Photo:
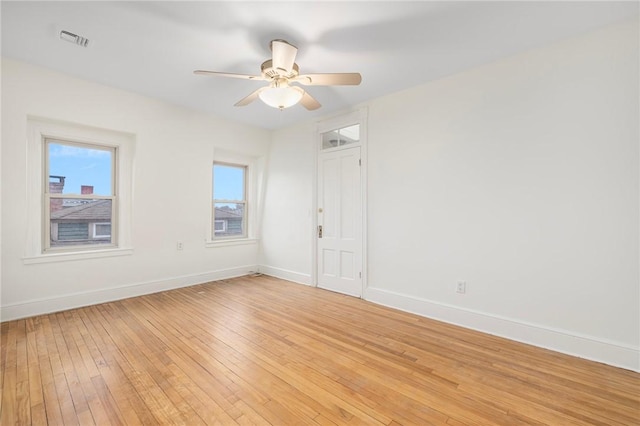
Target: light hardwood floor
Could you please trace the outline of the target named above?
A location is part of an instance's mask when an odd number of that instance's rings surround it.
[[[215,424],[293,424],[479,425],[483,424],[622,425],[640,424],[640,374],[544,350],[393,310],[349,297],[264,276],[227,280],[2,324],[1,425]]]

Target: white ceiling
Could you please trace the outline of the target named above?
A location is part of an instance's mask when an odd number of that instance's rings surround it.
[[[267,129],[274,129],[329,114],[386,94],[405,89],[510,55],[638,15],[638,2],[542,2],[484,2],[480,1],[406,2],[154,2],[16,2],[2,1],[2,55],[64,72],[79,77]],[[261,62],[270,58],[269,41],[276,38],[284,39],[299,47],[297,61],[302,73],[360,72],[364,78],[360,86],[306,88],[324,107],[310,113],[299,105],[281,112],[257,101],[247,107],[233,107],[234,103],[265,83],[261,82],[192,75],[193,70],[202,69],[259,75]],[[59,30],[65,30],[87,37],[92,43],[87,49],[59,40]]]

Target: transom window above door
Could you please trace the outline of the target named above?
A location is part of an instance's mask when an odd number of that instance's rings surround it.
[[[345,127],[329,131],[322,133],[322,143],[321,148],[322,150],[329,149],[351,144],[360,143],[360,124],[356,124]]]

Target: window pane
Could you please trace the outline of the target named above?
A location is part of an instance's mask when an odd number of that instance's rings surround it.
[[[76,194],[92,194],[109,196],[113,194],[112,185],[112,175],[113,151],[109,149],[97,149],[50,142],[48,146],[49,166],[49,193]]]
[[[245,207],[244,203],[228,204],[230,203],[214,203],[214,237],[239,236],[243,236],[245,233],[245,220],[244,213]]]
[[[245,196],[245,167],[232,166],[216,164],[213,167],[213,198],[220,200],[244,200]]]
[[[57,247],[75,245],[102,244],[111,243],[111,224],[112,200],[96,199],[91,200],[74,198],[50,198],[50,247]]]
[[[326,132],[322,134],[322,149],[328,149],[349,144],[360,142],[360,131],[359,124],[354,125]]]
[[[343,145],[345,144],[356,143],[360,141],[360,132],[359,125],[354,125],[340,129],[341,140]]]
[[[339,135],[338,131],[329,131],[331,132],[326,132],[322,134],[322,149],[326,149],[333,148],[339,146]]]

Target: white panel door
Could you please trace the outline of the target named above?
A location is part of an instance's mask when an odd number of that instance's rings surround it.
[[[362,297],[362,280],[361,276],[362,254],[362,214],[361,191],[360,146],[351,148],[319,153],[318,174],[318,227],[316,236],[318,259],[318,287],[358,297]]]

